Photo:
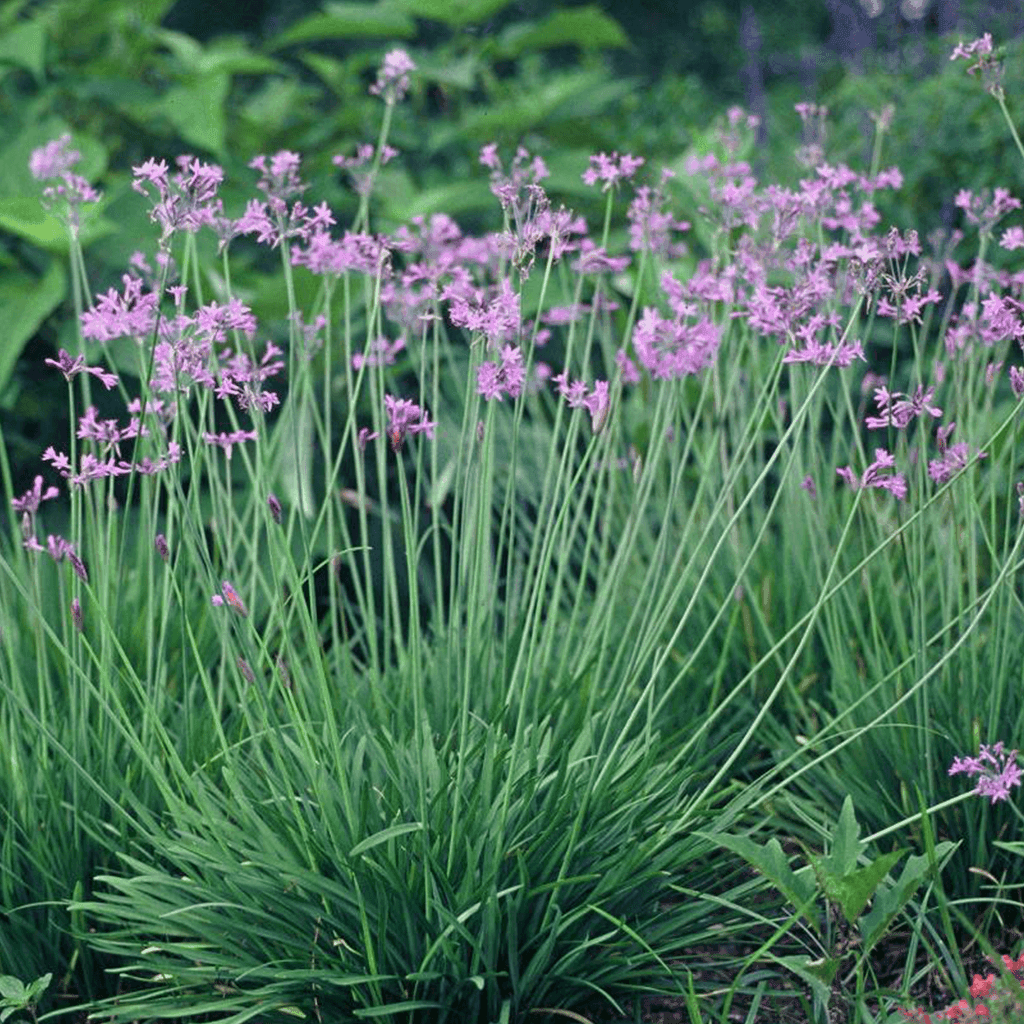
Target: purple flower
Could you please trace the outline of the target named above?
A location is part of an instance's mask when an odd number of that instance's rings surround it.
[[[616,151],[609,156],[602,152],[590,157],[590,166],[582,175],[583,182],[590,187],[601,181],[601,192],[607,192],[621,181],[629,180],[645,162],[643,158],[625,154],[620,157]]]
[[[841,344],[837,346],[813,340],[802,349],[790,349],[783,358],[783,363],[810,362],[819,366],[826,366],[831,362],[834,367],[849,367],[855,358],[867,362],[863,351],[862,344],[859,340],[848,344]]]
[[[67,454],[56,450],[50,445],[43,453],[43,460],[50,463],[73,486],[80,487],[94,480],[124,475],[130,473],[132,468],[131,464],[122,460],[117,462],[113,457],[104,462],[91,453],[86,453],[81,457],[78,474],[74,472]]]
[[[628,267],[631,261],[629,256],[613,257],[609,256],[604,248],[596,246],[590,239],[583,239],[580,244],[580,258],[572,265],[572,269],[576,272],[584,274],[599,273],[620,273]]]
[[[29,163],[30,172],[38,180],[60,181],[60,184],[47,186],[43,191],[43,206],[48,209],[55,205],[56,199],[64,200],[65,208],[62,219],[73,234],[77,236],[80,224],[80,211],[83,204],[98,202],[101,194],[83,177],[70,170],[81,158],[80,152],[70,149],[71,139],[70,133],[65,135],[33,151]]]
[[[84,627],[82,611],[80,602],[78,598],[73,598],[71,602],[71,614],[74,627],[78,632],[82,632]]]
[[[97,377],[109,391],[117,382],[118,378],[116,374],[110,373],[99,367],[92,367],[86,366],[84,356],[72,358],[68,352],[61,347],[58,354],[58,360],[47,358],[43,362],[59,369],[69,382],[80,372],[85,372]]]
[[[973,791],[976,795],[989,797],[992,803],[1008,799],[1011,787],[1021,785],[1021,770],[1017,764],[1018,750],[1005,751],[1003,742],[1000,741],[991,746],[981,743],[978,757],[955,758],[948,772],[949,776],[963,772],[969,776],[978,776],[978,781]]]
[[[947,446],[948,438],[956,427],[955,421],[937,430],[937,442],[941,455],[939,459],[929,461],[928,472],[931,479],[937,483],[944,483],[967,465],[971,456],[969,445],[965,442],[960,442],[951,446]],[[987,453],[979,451],[975,454],[978,459],[985,458]]]
[[[654,254],[670,257],[684,255],[687,251],[685,244],[672,241],[671,232],[676,231],[680,232],[687,231],[691,225],[687,222],[677,220],[664,210],[666,199],[663,189],[666,176],[664,171],[662,183],[656,190],[646,186],[639,188],[627,212],[627,218],[630,223],[630,248],[634,251],[648,250]]]
[[[58,488],[52,485],[43,490],[43,476],[36,476],[32,488],[24,493],[21,498],[12,499],[12,506],[15,511],[25,513],[33,516],[37,513],[40,506],[43,501],[55,499],[59,494]]]
[[[624,384],[638,384],[641,378],[638,370],[634,362],[629,357],[624,349],[619,349],[615,357],[615,362],[619,369],[621,378]]]
[[[221,589],[222,593],[212,595],[211,602],[214,606],[221,607],[226,603],[230,606],[243,617],[248,617],[248,612],[246,606],[230,582],[225,580],[222,583]]]
[[[712,364],[717,353],[720,339],[719,329],[709,317],[703,317],[696,323],[688,323],[682,314],[670,319],[661,316],[655,308],[647,307],[633,331],[632,343],[638,360],[656,379],[670,379],[696,374]]]
[[[466,289],[460,294],[453,288],[448,294],[450,298],[449,317],[452,324],[474,332],[484,333],[490,345],[515,340],[521,327],[520,298],[508,278],[503,278],[498,293],[488,300],[481,291]]]
[[[398,451],[407,433],[425,433],[429,439],[433,439],[436,423],[428,420],[426,411],[410,400],[396,398],[387,393],[383,398],[388,419],[386,434],[394,451]]]
[[[76,575],[85,583],[89,582],[88,572],[84,563],[80,557],[72,550],[68,549],[66,552],[66,556]]]
[[[335,240],[327,230],[318,229],[311,234],[305,249],[295,247],[292,251],[292,264],[305,267],[312,273],[319,275],[339,276],[350,271],[387,278],[389,270],[390,251],[381,239],[364,233],[346,232],[342,240]]]
[[[388,105],[393,105],[402,99],[407,92],[410,84],[409,75],[416,67],[406,51],[396,47],[385,55],[375,83],[369,90],[370,94],[382,96]]]
[[[926,412],[935,419],[942,416],[942,410],[931,404],[935,393],[934,385],[926,390],[923,385],[919,385],[913,398],[903,393],[898,392],[890,393],[884,385],[875,389],[875,401],[882,415],[875,417],[866,417],[865,424],[869,429],[884,429],[891,426],[898,430],[906,429],[913,419]]]
[[[299,178],[299,169],[301,162],[301,155],[283,149],[269,158],[264,155],[258,155],[251,160],[248,166],[261,172],[257,187],[272,200],[283,201],[299,195],[308,187]]]
[[[592,432],[595,434],[599,433],[603,426],[607,417],[609,405],[608,382],[603,380],[597,380],[594,384],[593,390],[584,401],[585,407],[590,411],[592,424]]]
[[[502,349],[500,362],[486,361],[477,368],[477,391],[487,400],[502,400],[504,393],[515,399],[522,393],[525,375],[521,349],[508,344]]]
[[[76,436],[80,439],[97,442],[105,449],[111,449],[119,453],[119,442],[125,439],[148,435],[148,431],[140,425],[138,419],[132,419],[127,427],[121,428],[114,419],[99,421],[98,410],[92,406],[80,417]]]
[[[126,274],[122,278],[124,289],[123,295],[112,288],[103,296],[98,296],[93,309],[82,312],[81,319],[83,337],[104,343],[122,337],[131,337],[140,343],[153,333],[157,322],[159,297],[153,292],[143,293],[143,282],[141,278]]]
[[[38,180],[48,180],[61,178],[68,173],[81,158],[81,152],[70,148],[72,140],[70,133],[66,133],[60,137],[32,151],[28,167],[33,177]]]
[[[951,54],[950,60],[962,59],[969,60],[976,58],[976,62],[967,69],[970,76],[980,70],[987,89],[993,96],[1003,97],[1001,82],[1004,68],[1002,60],[995,55],[991,34],[987,33],[968,44],[959,43]]]
[[[596,434],[601,430],[606,420],[609,406],[608,381],[596,380],[590,393],[584,380],[569,381],[567,373],[563,372],[552,378],[560,395],[566,400],[570,408],[586,408],[591,414],[592,432]]]
[[[564,398],[571,409],[584,408],[587,395],[587,386],[585,381],[577,380],[570,383],[567,372],[563,372],[552,377],[559,394]]]
[[[153,201],[149,218],[162,227],[162,244],[166,244],[173,235],[181,230],[194,235],[203,226],[218,227],[218,223],[224,220],[222,202],[216,195],[225,174],[219,166],[204,164],[194,157],[184,155],[177,157],[178,173],[169,179],[166,161],[150,160],[133,169],[134,178],[131,188]],[[155,191],[155,195],[150,195],[151,186]]]
[[[850,466],[838,468],[837,472],[853,490],[863,487],[872,487],[889,491],[899,500],[906,498],[907,486],[905,477],[898,473],[883,476],[881,471],[894,468],[895,457],[882,448],[876,448],[875,453],[875,460],[864,472],[859,481]]]
[[[166,564],[169,560],[169,547],[165,535],[159,533],[155,538],[154,545],[157,552],[161,558]]]
[[[394,365],[397,354],[405,348],[405,336],[400,336],[393,342],[382,336],[377,339],[368,343],[365,354],[357,352],[352,357],[351,362],[354,370],[359,371],[364,365],[371,366]]]
[[[249,431],[240,430],[230,433],[222,433],[203,432],[203,439],[207,444],[219,446],[225,451],[227,459],[231,458],[233,446],[248,441],[257,440],[257,432],[253,430]]]
[[[279,500],[274,493],[269,493],[267,500],[268,507],[275,524],[280,525],[282,521],[282,507]]]

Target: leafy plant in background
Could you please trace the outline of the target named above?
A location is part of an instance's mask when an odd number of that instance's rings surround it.
[[[112,1021],[168,1016],[240,1021],[275,1012],[329,1018],[509,1020],[529,1012],[584,1013],[594,1002],[621,1015],[638,993],[667,992],[727,1017],[732,998],[762,999],[761,951],[786,964],[799,914],[779,925],[763,879],[744,875],[725,838],[794,816],[823,830],[832,816],[802,788],[888,729],[931,744],[932,680],[999,630],[994,657],[1008,646],[1013,575],[1022,567],[1012,460],[1018,404],[995,405],[974,352],[928,388],[916,316],[937,302],[910,271],[914,233],[875,236],[870,194],[900,184],[894,169],[859,174],[825,165],[797,189],[759,187],[741,153],[751,123],[738,111],[719,140],[679,169],[700,216],[705,260],[682,244],[689,226],[672,207],[673,178],[630,154],[595,153],[577,173],[605,209],[598,233],[550,200],[544,159],[487,143],[478,154],[503,213],[500,232],[473,236],[442,214],[371,234],[393,125],[416,62],[391,51],[371,87],[385,114],[348,231],[307,186],[294,151],[255,157],[256,194],[230,211],[223,170],[194,158],[133,169],[158,237],[121,283],[82,309],[75,346],[48,363],[67,382],[70,440],[42,457],[70,490],[60,534],[50,531],[54,494],[43,478],[12,501],[10,557],[0,558],[5,832],[0,875],[7,915],[0,954],[18,970],[59,953],[58,994]],[[850,920],[873,888],[879,916],[867,933],[876,943],[925,863],[912,859],[890,889],[891,850],[863,874],[851,803],[814,878]],[[800,676],[811,650],[869,666],[842,715],[816,722]],[[961,502],[984,512],[984,557],[968,580],[955,558],[925,567],[922,543]],[[852,375],[876,320],[909,335],[914,359],[896,363],[868,410]],[[277,260],[282,322],[263,325],[236,291],[235,256],[251,266]],[[66,139],[37,154],[32,166],[77,213],[73,157]],[[727,945],[728,994],[705,974],[707,944]],[[613,210],[628,189],[627,232],[612,249]],[[925,906],[903,911],[919,940],[933,932]],[[759,573],[793,574],[774,606]],[[94,408],[101,387],[123,404],[114,420]],[[950,331],[995,330],[961,309]],[[775,873],[799,898],[810,879],[782,869]],[[991,230],[1000,210],[966,202]],[[1022,372],[1014,366],[1002,382],[1019,400]],[[751,633],[732,639],[745,612]]]
[[[0,10],[0,132],[7,141],[0,177],[0,230],[7,258],[0,267],[0,314],[8,328],[0,358],[0,400],[9,418],[9,441],[23,466],[60,397],[39,387],[30,369],[44,355],[75,346],[65,311],[78,315],[92,290],[86,275],[108,280],[120,273],[146,229],[145,214],[132,199],[130,168],[150,157],[171,159],[183,150],[216,159],[226,170],[225,199],[244,203],[240,183],[248,154],[286,149],[306,153],[309,171],[325,181],[325,198],[347,217],[359,209],[352,173],[332,166],[329,154],[343,151],[352,161],[373,136],[376,114],[366,89],[383,49],[395,39],[412,46],[419,65],[413,116],[398,112],[391,136],[409,158],[379,168],[378,215],[386,225],[442,210],[461,216],[479,216],[490,201],[484,181],[466,181],[481,141],[553,138],[565,145],[564,128],[571,127],[581,152],[609,147],[588,126],[633,88],[627,80],[613,80],[597,55],[629,43],[616,23],[594,6],[551,10],[534,21],[511,21],[497,36],[480,31],[509,1],[427,5],[397,0],[365,4],[329,4],[256,43],[235,35],[202,42],[160,26],[173,0],[126,4],[112,0],[54,0],[33,5],[19,0]],[[27,166],[31,151],[70,131],[83,158],[77,171],[90,181],[104,180],[104,197],[79,230],[84,260],[70,278],[65,271],[66,240],[61,224],[41,211]],[[239,262],[235,282],[260,316],[279,317],[288,304],[276,278]],[[568,46],[588,55],[586,66],[557,70],[530,57]],[[579,155],[569,152],[554,170],[568,182]]]

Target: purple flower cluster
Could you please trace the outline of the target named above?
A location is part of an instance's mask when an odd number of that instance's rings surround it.
[[[51,448],[42,456],[72,487],[133,472],[160,473],[182,458],[171,428],[174,416],[197,391],[249,414],[254,423],[222,432],[206,422],[195,436],[231,457],[233,446],[257,440],[261,417],[279,402],[268,382],[285,368],[284,353],[270,341],[255,346],[258,326],[251,310],[236,297],[187,308],[188,289],[177,280],[169,246],[176,236],[209,230],[223,247],[247,235],[258,245],[285,248],[293,265],[319,276],[366,275],[378,290],[384,317],[351,366],[384,380],[385,437],[396,453],[410,433],[433,437],[435,424],[417,403],[389,394],[397,355],[431,330],[456,329],[484,350],[475,370],[475,391],[487,401],[518,401],[534,386],[552,386],[571,408],[586,408],[595,434],[606,425],[611,404],[609,379],[573,379],[571,365],[553,368],[535,359],[535,348],[561,330],[612,322],[617,293],[603,278],[684,255],[688,224],[672,214],[673,174],[664,170],[650,185],[638,181],[645,161],[631,154],[594,154],[581,179],[609,195],[627,190],[629,240],[624,253],[609,252],[589,237],[584,219],[563,208],[555,211],[543,185],[549,171],[543,159],[520,146],[506,168],[493,142],[479,152],[506,220],[502,231],[471,238],[446,214],[417,219],[386,236],[354,231],[331,235],[337,219],[328,204],[307,205],[299,154],[288,151],[253,158],[257,193],[237,219],[226,216],[219,194],[223,170],[182,155],[173,174],[165,162],[149,160],[134,169],[134,189],[151,201],[150,217],[160,228],[157,283],[140,253],[121,285],[98,296],[80,320],[84,338],[102,344],[126,337],[145,350],[152,372],[123,425],[88,408],[76,426],[84,449],[73,457]],[[734,108],[720,150],[690,160],[685,172],[705,182],[710,203],[701,212],[721,237],[730,232],[730,254],[693,262],[684,280],[666,270],[604,372],[622,391],[702,374],[715,364],[736,320],[753,338],[780,345],[791,374],[848,368],[866,358],[861,340],[844,334],[840,311],[861,300],[867,314],[914,326],[941,297],[929,284],[916,232],[879,234],[873,193],[902,184],[895,167],[869,177],[825,162],[825,109],[804,104],[799,111],[815,154],[797,188],[760,187],[749,164],[738,158],[741,134],[756,129],[756,121]],[[1024,274],[1004,275],[981,263],[963,269],[946,256],[943,262],[955,290],[967,283],[980,297],[949,316],[946,356],[951,360],[1008,340],[1024,342]],[[935,384],[905,395],[879,380],[865,427],[900,433],[898,448],[875,448],[873,462],[857,474],[849,465],[836,471],[851,488],[872,487],[904,499],[909,485],[895,463],[907,453],[905,434],[920,417],[942,418],[935,396],[946,366],[935,365]],[[581,278],[579,295],[524,318],[520,300],[524,283],[538,257],[556,263],[564,258]],[[33,174],[60,182],[66,199],[92,193],[70,170],[79,158],[66,136],[32,154]],[[989,197],[962,192],[956,202],[968,222],[987,232],[1022,204],[1002,188]],[[391,106],[406,94],[415,65],[404,50],[387,53],[371,91]],[[931,481],[944,483],[972,461],[967,442],[948,444],[954,423],[937,429],[938,456],[927,463]],[[119,382],[115,374],[63,350],[47,361],[69,380],[88,373],[109,389]],[[354,157],[335,156],[335,164],[353,173],[391,160],[395,150],[360,144]],[[52,494],[41,483],[19,501],[33,539],[37,506]],[[311,355],[328,323],[323,316],[307,328],[299,321],[292,331]],[[1024,246],[1024,228],[1008,227],[1000,242],[1008,249]],[[1024,395],[1024,368],[1006,369],[1015,394]],[[986,57],[992,48],[980,41],[959,55]],[[357,434],[361,446],[378,436],[364,426]],[[987,376],[994,381],[1004,365],[992,358]],[[906,270],[912,258],[922,262],[916,274]],[[369,173],[355,187],[373,187]]]
[[[223,170],[218,166],[204,164],[191,156],[185,155],[178,158],[178,173],[170,178],[166,161],[149,160],[133,169],[134,178],[132,188],[152,201],[150,219],[162,226],[161,247],[165,246],[179,230],[195,235],[204,225],[221,231],[226,222],[217,192],[223,179]]]
[[[397,398],[387,393],[384,397],[385,410],[388,418],[386,433],[393,449],[397,452],[408,434],[424,433],[428,439],[433,439],[436,423],[428,419],[426,410],[410,400]]]
[[[73,236],[79,232],[81,208],[86,204],[98,202],[101,195],[84,177],[71,170],[81,160],[81,153],[71,148],[71,134],[65,134],[32,152],[28,168],[35,179],[42,181],[58,181],[56,185],[47,185],[43,192],[43,203],[46,208],[54,208],[59,200],[63,205],[62,216]]]
[[[1021,770],[1017,762],[1018,756],[1017,750],[1005,750],[1002,740],[992,745],[981,744],[978,757],[956,757],[948,771],[948,775],[962,774],[979,778],[973,791],[978,796],[988,797],[993,804],[999,801],[1009,799],[1011,789],[1021,785]]]
[[[526,375],[521,349],[507,343],[502,349],[498,361],[486,361],[477,368],[477,390],[485,399],[501,401],[504,394],[514,399],[522,393]]]
[[[396,48],[386,54],[376,80],[369,90],[372,95],[382,96],[387,104],[392,105],[402,100],[408,91],[410,84],[409,74],[417,68],[406,51]]]

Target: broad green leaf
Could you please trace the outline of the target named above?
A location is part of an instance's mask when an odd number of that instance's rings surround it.
[[[833,876],[842,876],[856,869],[859,856],[865,846],[859,839],[859,827],[856,821],[852,797],[848,794],[844,800],[836,828],[833,834],[831,851],[829,855],[820,859],[826,871]]]
[[[254,52],[247,47],[241,44],[239,40],[232,39],[230,46],[210,46],[204,53],[197,69],[200,74],[220,73],[230,75],[240,74],[257,76],[278,75],[285,73],[286,69],[282,63],[274,59]]]
[[[459,28],[486,21],[509,5],[513,0],[404,0],[403,5],[408,12],[416,17],[441,22],[453,28]]]
[[[169,50],[183,67],[189,70],[197,70],[203,51],[202,44],[187,34],[163,28],[154,31],[155,38]]]
[[[0,322],[5,326],[0,338],[0,395],[5,390],[16,362],[25,346],[45,319],[57,308],[65,296],[67,285],[62,263],[53,259],[43,279],[21,272],[13,272],[0,275]]]
[[[22,982],[18,978],[8,975],[0,975],[0,995],[6,1000],[18,1001],[21,1005],[25,998],[25,988]]]
[[[697,833],[701,837],[724,847],[739,855],[760,872],[783,894],[813,926],[818,927],[812,915],[807,913],[815,895],[816,883],[812,874],[805,871],[793,872],[778,840],[773,838],[762,847],[746,837],[709,833]]]
[[[352,2],[325,3],[323,12],[301,19],[269,41],[268,50],[272,51],[327,39],[372,38],[409,39],[416,35],[415,21],[406,11],[392,3],[369,4]]]
[[[0,200],[0,229],[53,253],[66,252],[68,242],[67,230],[58,217],[44,210],[38,197],[19,197]]]
[[[12,25],[16,24],[20,16],[22,10],[28,6],[30,0],[8,0],[7,4],[0,8],[0,29],[6,30]]]
[[[447,88],[469,90],[473,88],[482,69],[488,67],[478,51],[471,51],[456,57],[446,54],[427,53],[416,59],[417,75],[425,80]]]
[[[830,958],[824,958],[820,961],[809,961],[806,956],[792,955],[778,958],[777,962],[780,963],[810,985],[818,1002],[826,1007],[831,996],[831,984],[840,963],[838,959]]]
[[[185,140],[223,159],[226,155],[225,142],[225,104],[230,84],[229,76],[222,73],[202,76],[188,85],[181,85],[170,89],[156,106],[156,110],[168,118]]]
[[[45,51],[46,37],[43,25],[39,19],[20,23],[0,33],[0,64],[8,64],[28,70],[38,83],[42,83],[45,72]]]
[[[49,985],[52,979],[52,972],[37,978],[26,987],[26,999],[33,1004]]]
[[[825,895],[840,906],[848,923],[852,925],[857,921],[868,902],[874,895],[881,881],[901,858],[904,851],[898,850],[885,854],[861,869],[841,875],[832,874],[826,870],[823,877]]]
[[[296,414],[296,401],[289,399],[275,427],[274,439],[277,450],[280,480],[286,503],[295,507],[308,519],[312,519],[316,511],[312,486],[313,427],[311,414],[306,406],[301,406]]]
[[[417,216],[428,217],[433,214],[443,212],[457,218],[466,213],[492,210],[497,203],[486,181],[482,178],[468,181],[459,181],[420,190],[403,197],[387,195],[385,209],[388,216],[400,223],[407,223]]]
[[[538,23],[525,26],[512,26],[502,34],[498,50],[506,57],[516,57],[527,51],[573,45],[585,50],[593,50],[617,47],[626,49],[631,43],[618,22],[594,5],[590,6],[556,10]]]
[[[928,855],[914,855],[908,859],[898,880],[891,886],[883,883],[878,886],[870,912],[861,918],[860,926],[866,955],[886,933],[892,921],[903,909],[931,872]],[[935,856],[940,870],[947,863],[959,844],[951,841],[945,841],[935,845]]]
[[[576,71],[552,76],[542,87],[527,93],[518,92],[513,96],[473,111],[466,116],[460,125],[451,129],[451,141],[458,137],[468,137],[475,141],[515,139],[550,120],[560,119],[569,120],[592,116],[613,103],[632,88],[632,84],[609,80],[603,72]],[[439,132],[435,143],[450,141]]]

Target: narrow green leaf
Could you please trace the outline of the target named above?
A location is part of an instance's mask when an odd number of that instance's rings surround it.
[[[441,1009],[443,1004],[435,1001],[417,1000],[410,1000],[402,1002],[392,1003],[377,1007],[354,1009],[353,1015],[360,1018],[377,1018],[422,1009]]]
[[[349,857],[358,857],[369,850],[398,836],[421,830],[423,826],[418,822],[397,824],[389,827],[366,838],[352,848],[349,853]]]

